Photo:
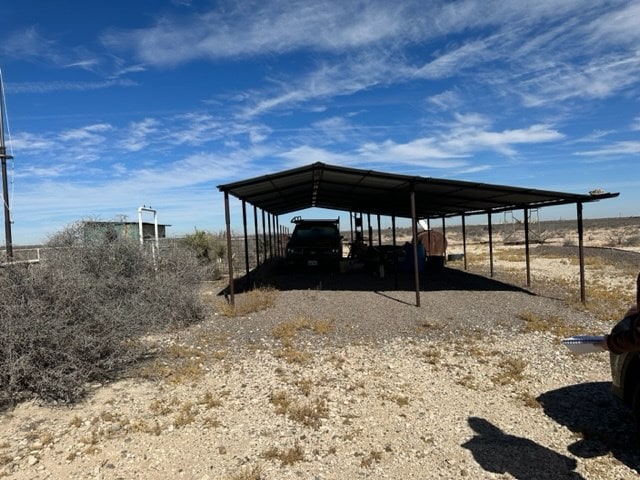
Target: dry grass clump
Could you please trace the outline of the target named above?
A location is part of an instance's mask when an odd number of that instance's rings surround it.
[[[219,407],[222,405],[222,400],[216,397],[207,390],[200,399],[198,403],[208,409]]]
[[[174,385],[191,383],[190,384],[198,382],[203,376],[205,372],[205,367],[203,360],[200,356],[195,356],[191,357],[176,357],[160,358],[155,360],[151,363],[144,366],[139,370],[139,375],[144,378],[152,380],[164,380]]]
[[[300,317],[294,320],[279,323],[273,330],[272,332],[275,338],[281,341],[285,346],[291,343],[298,332],[304,330],[308,330],[316,334],[326,334],[331,333],[334,329],[334,322],[329,320],[316,320],[309,317]]]
[[[391,400],[401,407],[405,406],[409,404],[409,397],[402,395],[391,395]]]
[[[478,391],[483,390],[481,386],[478,382],[474,375],[467,373],[467,374],[456,376],[455,383],[468,389]]]
[[[612,325],[623,317],[630,305],[635,304],[635,292],[622,290],[618,288],[612,288],[605,285],[598,284],[594,285],[590,285],[587,291],[586,303],[584,304],[585,308],[596,316],[600,320],[611,322]]]
[[[263,452],[262,457],[268,460],[278,460],[281,462],[281,466],[293,465],[298,462],[304,460],[304,450],[297,442],[294,447],[281,450],[276,447],[272,447]]]
[[[272,394],[270,400],[274,406],[277,414],[285,415],[291,419],[306,426],[316,429],[320,427],[322,418],[328,418],[328,408],[324,399],[318,398],[311,400],[298,401],[285,391],[280,391]]]
[[[523,403],[526,406],[530,408],[543,408],[539,401],[535,396],[528,392],[518,392],[517,396]]]
[[[263,477],[264,467],[257,465],[253,466],[245,467],[238,472],[230,476],[228,480],[263,480],[267,477]]]
[[[307,330],[320,335],[327,334],[333,331],[334,327],[333,321],[325,320],[317,320],[307,317],[300,317],[293,320],[280,323],[274,327],[272,332],[275,338],[280,341],[283,348],[275,352],[275,356],[283,359],[289,363],[305,363],[310,357],[310,353],[299,350],[294,347],[294,340],[299,331]]]
[[[379,451],[372,450],[369,454],[364,456],[361,461],[360,466],[364,468],[371,468],[374,462],[379,463],[382,459],[383,453]]]
[[[176,429],[190,424],[194,422],[198,413],[197,408],[193,403],[188,402],[181,405],[177,415],[173,420],[173,425]]]
[[[506,249],[494,251],[494,260],[509,262],[523,263],[525,260],[525,252],[521,249],[516,250],[514,249]]]
[[[278,350],[273,354],[278,358],[284,359],[287,363],[304,364],[311,358],[311,353],[296,349],[290,346],[288,346]]]
[[[277,290],[271,287],[261,287],[246,292],[242,294],[235,296],[235,306],[223,300],[218,303],[218,309],[220,313],[228,317],[232,317],[245,316],[252,313],[268,309],[273,306],[277,298]]]
[[[523,330],[525,333],[532,332],[549,332],[558,337],[561,338],[573,335],[576,327],[573,325],[569,325],[560,317],[556,315],[540,315],[530,311],[526,311],[517,315],[520,319],[524,321]]]
[[[519,358],[508,358],[501,361],[498,366],[498,371],[492,378],[493,382],[498,385],[503,385],[512,384],[522,380],[524,377],[524,373],[528,365],[527,362]]]
[[[424,358],[425,358],[427,362],[433,365],[438,365],[436,364],[440,363],[442,357],[442,353],[439,349],[435,348],[430,348],[428,349],[423,351],[422,354]]]
[[[478,265],[482,265],[488,262],[489,257],[488,254],[482,253],[467,252],[466,255],[467,264],[471,266],[473,265],[477,266]]]

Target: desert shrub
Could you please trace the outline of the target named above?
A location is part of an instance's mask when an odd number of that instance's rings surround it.
[[[35,396],[48,401],[72,402],[82,397],[88,382],[109,380],[135,361],[144,351],[143,335],[191,323],[200,319],[202,312],[198,287],[202,270],[192,252],[179,248],[163,251],[161,256],[155,259],[136,242],[124,239],[90,241],[65,230],[54,237],[41,264],[29,266],[15,264],[0,270],[0,404],[12,403]]]
[[[186,247],[194,252],[200,263],[206,267],[206,275],[208,279],[216,279],[220,277],[220,273],[219,262],[226,256],[226,245],[221,235],[215,235],[205,231],[196,229],[193,233],[185,236],[181,241],[181,245]]]
[[[623,242],[624,247],[625,246],[632,247],[636,247],[640,246],[640,235],[636,234],[635,235],[631,235],[626,237]]]
[[[215,235],[201,230],[196,229],[193,233],[185,236],[182,240],[182,244],[192,249],[198,258],[204,261],[212,261],[224,258],[226,254],[226,247],[223,239],[219,235]]]

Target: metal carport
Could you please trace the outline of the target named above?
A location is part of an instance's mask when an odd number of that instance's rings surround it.
[[[463,231],[466,216],[482,214],[487,214],[490,222],[492,213],[521,209],[525,211],[525,222],[527,277],[529,284],[529,261],[527,213],[529,209],[576,203],[579,235],[581,298],[584,302],[584,272],[582,207],[584,203],[616,197],[619,193],[606,193],[578,194],[510,186],[395,174],[336,166],[318,162],[305,166],[218,186],[219,190],[224,193],[228,252],[231,256],[231,225],[229,205],[229,194],[242,201],[246,236],[246,202],[276,218],[280,215],[314,207],[336,210],[408,218],[412,220],[413,244],[416,249],[417,220],[443,219],[458,216],[462,218]],[[416,287],[416,305],[420,305],[417,265],[417,256],[414,251]],[[233,303],[233,267],[229,256],[230,294]],[[257,234],[257,217],[255,221]]]

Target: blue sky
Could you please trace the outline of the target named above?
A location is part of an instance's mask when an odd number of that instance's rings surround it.
[[[583,193],[597,188],[620,193],[619,198],[585,205],[585,217],[640,216],[640,1],[584,0],[352,1],[309,0],[243,1],[47,1],[23,0],[5,5],[0,20],[0,58],[8,116],[7,146],[15,158],[9,165],[14,244],[37,243],[75,220],[90,218],[109,220],[123,215],[135,222],[139,205],[153,206],[172,236],[192,232],[194,228],[217,231],[224,229],[223,198],[215,186],[316,162],[399,173]],[[575,217],[575,207],[549,210],[546,217]],[[238,202],[232,203],[235,228],[241,229]]]

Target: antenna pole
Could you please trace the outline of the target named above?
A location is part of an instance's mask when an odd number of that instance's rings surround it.
[[[6,242],[5,245],[6,256],[8,260],[13,260],[13,250],[11,228],[11,222],[9,204],[9,200],[7,180],[7,160],[14,157],[6,153],[6,149],[4,135],[4,120],[6,112],[5,111],[3,86],[1,76],[0,79],[0,158],[2,169],[2,182],[4,205],[5,235]]]

